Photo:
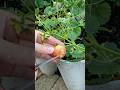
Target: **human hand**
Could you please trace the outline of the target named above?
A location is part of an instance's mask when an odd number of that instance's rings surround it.
[[[49,37],[48,38],[48,39],[43,42],[42,41],[41,35],[44,33],[41,32],[36,30],[35,33],[35,47],[36,57],[48,59],[52,58],[51,55],[54,51],[54,46],[56,45],[60,45],[64,46],[64,43],[51,36]]]
[[[16,33],[12,26],[10,25],[11,19],[19,20],[21,18],[15,15],[17,14],[15,14],[5,10],[1,10],[0,8],[0,28],[1,26],[0,31],[0,47],[1,45],[0,50],[0,76],[10,76],[8,75],[12,76],[16,76],[20,77],[18,76],[29,78],[27,77],[33,78],[34,76],[34,60],[35,62],[34,57],[34,42],[32,44],[30,41],[24,40],[23,42],[23,39],[17,37]],[[29,35],[34,41],[34,35],[34,34],[35,33]],[[28,35],[25,35],[24,36],[28,37]],[[23,36],[23,35],[21,36],[22,38]],[[33,31],[34,33],[34,28]]]

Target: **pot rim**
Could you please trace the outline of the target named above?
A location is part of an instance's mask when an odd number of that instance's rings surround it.
[[[59,63],[61,62],[68,63],[79,63],[77,62],[85,63],[85,60],[81,60],[76,62],[73,62],[66,60],[61,59]]]

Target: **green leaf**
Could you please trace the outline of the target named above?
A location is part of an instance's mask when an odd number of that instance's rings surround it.
[[[105,0],[86,0],[86,4],[97,4]]]
[[[97,5],[95,8],[95,12],[93,12],[94,17],[97,19],[100,24],[101,25],[102,25],[109,21],[111,13],[111,9],[109,4],[107,3],[102,3],[104,4]]]
[[[70,11],[73,16],[78,16],[79,15],[81,17],[85,17],[85,3],[84,2],[78,5],[75,5],[70,8]]]
[[[35,0],[35,4],[37,8],[43,7],[42,2],[44,1],[42,0]]]
[[[93,17],[95,16],[92,16],[86,15],[86,31],[92,33],[94,33],[98,32],[99,24],[99,23],[96,18]]]
[[[60,2],[64,2],[64,0],[55,0],[53,1]]]
[[[44,22],[44,28],[47,29],[51,29],[57,26],[58,22],[59,21],[55,18],[51,18],[53,19],[46,19]]]
[[[81,32],[81,28],[79,27],[75,28],[73,30],[69,30],[68,35],[69,39],[74,40],[75,40],[79,37],[77,36],[80,36]]]
[[[99,26],[104,24],[109,21],[111,13],[111,9],[109,4],[107,3],[103,3],[101,4],[95,5],[87,6],[86,11],[86,19],[87,17],[86,23],[86,27],[88,32],[95,33],[99,30],[98,29]]]
[[[57,10],[53,7],[49,6],[45,8],[44,13],[45,15],[49,16],[55,13],[56,11]]]
[[[38,8],[43,8],[44,6],[48,6],[50,3],[44,0],[35,0],[35,6]]]

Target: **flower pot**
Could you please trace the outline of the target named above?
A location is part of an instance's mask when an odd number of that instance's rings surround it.
[[[66,85],[68,89],[69,90],[85,90],[85,60],[80,61],[76,62],[71,62],[63,60],[61,60],[57,65],[60,72]]]
[[[39,68],[43,74],[49,75],[53,75],[57,69],[57,65],[54,63],[50,62],[44,65],[41,64],[39,67]],[[36,64],[43,63],[47,62],[46,61],[45,59],[41,59],[37,58],[36,60]]]

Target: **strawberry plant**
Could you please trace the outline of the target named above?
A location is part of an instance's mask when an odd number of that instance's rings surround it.
[[[86,80],[87,84],[98,84],[107,82],[112,80],[119,79],[120,71],[120,62],[119,64],[120,54],[119,39],[118,39],[120,35],[118,31],[119,31],[119,26],[118,24],[120,23],[119,20],[116,20],[116,17],[119,18],[119,2],[118,0],[87,0],[86,3],[86,35],[85,39],[86,39],[84,42],[86,46],[86,62],[87,60],[86,67]],[[115,33],[117,33],[117,36],[115,36]]]
[[[75,61],[85,59],[85,46],[86,48],[86,80],[87,84],[96,84],[103,83],[107,82],[111,80],[120,79],[120,60],[119,62],[120,56],[120,42],[117,41],[120,41],[119,24],[120,23],[119,18],[120,20],[119,14],[120,4],[120,0],[68,0],[35,0],[35,12],[33,11],[34,7],[33,3],[27,3],[33,0],[21,0],[22,2],[22,6],[25,8],[19,8],[22,10],[18,10],[10,7],[11,3],[7,4],[3,4],[7,7],[13,12],[13,11],[18,13],[17,14],[34,21],[34,18],[31,19],[31,14],[34,16],[33,14],[35,14],[35,21],[36,27],[34,27],[38,30],[42,30],[46,34],[50,34],[45,36],[47,36],[51,35],[64,42],[67,49],[67,53],[65,59]],[[80,36],[81,34],[85,29],[86,35],[86,36],[83,42],[81,44],[81,40]],[[19,33],[19,31],[16,32]],[[85,10],[86,7],[86,11]],[[86,16],[85,15],[86,12]]]
[[[35,28],[40,29],[44,32],[48,34],[48,33],[58,39],[64,42],[66,47],[67,51],[65,59],[68,60],[72,61],[76,61],[85,59],[85,48],[83,44],[81,43],[77,43],[76,40],[79,39],[80,39],[81,32],[85,29],[85,1],[83,0],[54,0],[50,1],[46,0],[35,0],[36,9],[35,10],[36,21],[37,27]]]
[[[1,4],[1,8],[4,10],[8,11],[14,15],[18,16],[19,18],[17,19],[13,17],[8,23],[7,21],[7,26],[5,27],[9,27],[12,28],[12,29],[15,33],[17,37],[18,41],[17,39],[18,42],[20,38],[21,40],[23,39],[25,40],[34,42],[34,37],[33,39],[34,35],[34,0],[22,0],[14,1],[8,0],[6,1],[2,1]],[[16,5],[17,3],[17,7]]]

